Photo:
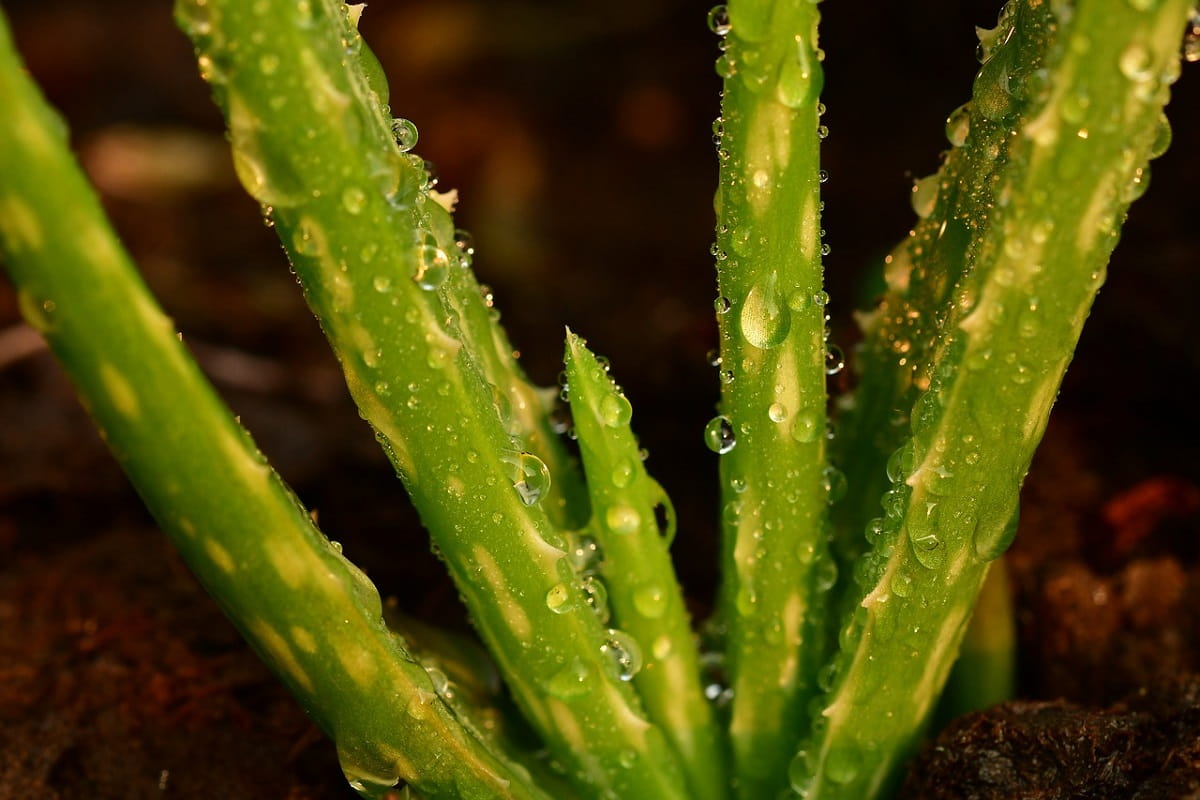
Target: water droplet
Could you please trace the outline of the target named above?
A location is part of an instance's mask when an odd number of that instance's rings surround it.
[[[714,65],[715,70],[719,77],[725,79],[729,79],[737,74],[737,64],[729,54],[723,53],[716,61]],[[718,150],[718,159],[725,162],[731,156],[726,148],[722,148]]]
[[[755,187],[759,189],[765,189],[769,184],[769,175],[766,170],[759,169],[755,171],[752,177],[752,182]]]
[[[971,124],[969,104],[965,104],[955,109],[947,118],[945,128],[945,134],[950,144],[955,147],[960,147],[964,145],[969,135]]]
[[[818,95],[823,87],[823,71],[819,63],[821,59],[820,51],[814,52],[804,38],[796,35],[796,48],[792,58],[785,57],[780,66],[776,86],[776,96],[782,104],[791,108],[798,108],[809,102]]]
[[[1165,114],[1161,114],[1159,120],[1154,141],[1151,146],[1149,153],[1149,158],[1154,159],[1159,157],[1165,153],[1170,146],[1173,134],[1171,126],[1169,121]]]
[[[260,138],[261,123],[239,96],[231,93],[228,98],[228,121],[233,163],[237,177],[247,192],[262,204],[279,208],[293,207],[304,192],[304,188],[289,165],[277,157],[270,157],[262,148]]]
[[[1016,507],[1015,492],[1006,499],[1007,507],[1015,509],[1005,523],[998,524],[989,520],[980,522],[976,527],[973,533],[972,544],[977,558],[981,561],[985,562],[993,560],[1003,554],[1011,544],[1017,533],[1019,517]]]
[[[973,96],[975,107],[984,118],[994,122],[1004,121],[1015,109],[1014,98],[1009,88],[1009,58],[990,57],[985,61],[976,78],[973,89]]]
[[[439,175],[435,164],[429,160],[422,160],[421,162],[423,171],[425,176],[425,184],[424,188],[428,189],[432,189],[438,185],[439,181]]]
[[[814,573],[814,587],[818,593],[825,593],[832,589],[836,583],[838,574],[838,567],[836,562],[831,558],[826,556],[821,559],[816,566]]]
[[[390,277],[384,275],[374,276],[373,282],[373,286],[376,291],[380,293],[387,293],[391,291],[392,285]]]
[[[1145,194],[1150,182],[1150,167],[1146,166],[1137,169],[1125,188],[1122,193],[1122,200],[1129,203],[1133,202]]]
[[[779,403],[772,403],[768,409],[768,416],[771,421],[777,423],[783,422],[787,417],[787,411],[786,407]]]
[[[323,228],[314,220],[307,216],[302,216],[297,225],[292,240],[294,250],[299,254],[312,257],[318,257],[326,252],[326,241]]]
[[[825,357],[825,371],[827,375],[832,376],[838,374],[845,366],[845,358],[841,350],[837,345],[831,343],[827,345]]]
[[[363,190],[357,187],[349,187],[344,190],[342,197],[343,207],[351,214],[358,215],[366,205],[367,197]]]
[[[337,748],[337,755],[340,766],[349,785],[357,791],[370,796],[377,796],[397,785],[400,781],[399,767],[394,760],[387,759],[370,750],[352,752],[350,748],[340,744]]]
[[[935,173],[916,181],[912,187],[911,202],[912,208],[919,218],[926,219],[932,214],[936,206],[940,188],[939,181],[939,175]]]
[[[610,616],[610,611],[608,605],[608,595],[607,588],[603,581],[594,575],[585,575],[581,582],[585,600],[590,608],[596,615],[602,624],[607,622]]]
[[[444,672],[439,668],[435,666],[426,666],[425,670],[436,694],[444,699],[449,699],[453,697],[453,686]]]
[[[790,328],[790,312],[776,288],[776,277],[773,272],[766,280],[756,282],[751,288],[742,304],[739,321],[742,334],[749,344],[760,349],[770,349],[780,344],[785,339]]]
[[[719,296],[714,300],[714,309],[717,314],[724,314],[729,311],[731,304],[727,297]]]
[[[400,152],[408,152],[414,148],[418,140],[418,130],[415,124],[409,120],[402,118],[395,118],[392,123],[392,133],[396,144]]]
[[[913,445],[911,441],[892,452],[886,463],[886,473],[889,480],[894,484],[904,482],[913,469],[915,458]]]
[[[475,253],[475,246],[473,234],[463,229],[456,229],[454,232],[454,239],[455,247],[458,253],[459,261],[460,265],[464,267],[471,267]],[[489,301],[488,308],[493,307]]]
[[[178,4],[176,8],[176,15],[181,27],[192,37],[205,37],[211,35],[212,28],[211,10],[207,0],[187,0]]]
[[[757,594],[752,585],[747,583],[739,587],[735,599],[735,606],[740,616],[747,617],[752,616],[755,612],[757,608]]]
[[[788,778],[792,788],[801,798],[807,798],[810,793],[809,788],[816,766],[813,759],[806,750],[799,750],[788,765]]]
[[[796,414],[792,428],[792,438],[801,443],[810,443],[818,440],[824,427],[822,415],[816,412],[804,411]]]
[[[574,606],[569,588],[563,583],[557,583],[546,593],[546,605],[552,611],[560,614],[572,610]]]
[[[818,139],[823,141],[828,138],[830,132],[828,126],[824,125],[818,125],[817,131]]]
[[[827,292],[823,291],[818,291],[812,295],[811,299],[813,303],[819,307],[824,307],[829,303],[830,298]]]
[[[844,743],[836,747],[831,748],[827,757],[825,768],[826,774],[831,782],[837,784],[847,784],[852,782],[858,777],[861,761],[856,745]]]
[[[641,521],[638,512],[631,506],[624,504],[615,504],[607,509],[605,516],[605,523],[609,529],[618,534],[628,534],[637,531]]]
[[[818,173],[818,177],[819,183],[824,184],[829,180],[829,174],[825,169],[820,169]]]
[[[1136,83],[1143,83],[1150,80],[1153,76],[1153,58],[1151,52],[1139,42],[1133,42],[1124,49],[1118,58],[1118,66],[1123,76]]]
[[[510,479],[523,504],[530,507],[538,502],[549,489],[551,480],[549,469],[535,454],[523,452],[502,455],[501,460],[507,465]]]
[[[847,480],[845,474],[838,468],[831,465],[825,468],[823,472],[823,482],[827,497],[827,502],[831,504],[836,503],[845,496],[847,489]]]
[[[547,690],[553,696],[560,699],[566,699],[578,697],[590,691],[592,687],[593,670],[589,665],[576,658],[572,662],[553,674],[547,683]]]
[[[705,442],[709,449],[718,454],[724,454],[729,452],[736,446],[736,436],[730,419],[723,415],[718,415],[708,422],[704,431]]]
[[[611,628],[608,632],[608,639],[601,647],[601,652],[607,656],[615,669],[618,678],[623,681],[629,681],[640,671],[643,661],[640,647],[634,638],[627,633]]]
[[[631,419],[632,409],[630,402],[624,395],[611,393],[605,395],[600,402],[599,412],[601,420],[609,427],[619,427],[628,425]]]
[[[707,23],[710,30],[717,35],[724,37],[730,33],[732,27],[727,6],[723,4],[715,6],[709,10],[707,17]]]
[[[667,602],[667,596],[659,584],[644,584],[636,589],[634,595],[634,605],[639,614],[647,618],[654,619],[661,617],[666,610]]]
[[[1185,35],[1182,52],[1183,58],[1188,62],[1195,62],[1200,61],[1200,6],[1191,12],[1188,28]]]
[[[940,567],[944,562],[946,549],[941,539],[932,531],[909,528],[909,536],[917,561],[927,568],[935,569]]]
[[[722,384],[728,385],[733,383],[735,379],[735,374],[733,370],[723,370],[719,372],[719,378]]]
[[[414,281],[423,289],[429,291],[436,289],[445,281],[449,273],[450,262],[446,253],[438,246],[436,238],[430,234],[426,234],[422,245],[419,250],[417,269],[413,277]]]

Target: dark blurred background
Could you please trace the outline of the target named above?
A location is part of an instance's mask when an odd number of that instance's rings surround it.
[[[476,235],[476,272],[491,287],[528,373],[544,385],[557,380],[564,324],[586,336],[595,351],[609,357],[635,408],[634,425],[650,455],[649,466],[673,497],[681,519],[675,552],[698,614],[706,609],[716,577],[716,462],[699,435],[717,400],[717,379],[704,354],[715,345],[712,194],[717,170],[710,125],[718,112],[717,42],[704,23],[709,3],[657,0],[620,4],[518,0],[378,0],[369,4],[360,27],[391,78],[391,109],[420,128],[419,153],[436,164],[442,187],[459,189],[458,223]],[[74,144],[147,280],[225,396],[322,524],[401,606],[433,619],[455,619],[454,589],[430,577],[438,572],[402,491],[341,387],[338,370],[298,292],[277,242],[234,179],[220,119],[166,0],[7,0],[3,3],[31,72],[69,123]],[[1153,166],[1151,188],[1135,205],[1047,435],[1070,455],[1038,462],[1031,477],[1048,497],[1069,493],[1064,464],[1088,474],[1088,498],[1107,496],[1161,473],[1200,483],[1195,387],[1200,381],[1200,269],[1200,67],[1186,63],[1170,109],[1175,143]],[[824,142],[827,270],[835,339],[848,353],[855,338],[851,310],[869,304],[884,256],[909,228],[911,181],[936,169],[947,114],[968,98],[976,67],[974,26],[994,25],[999,2],[913,3],[823,4],[828,139]],[[30,554],[55,554],[116,520],[146,520],[49,360],[19,328],[14,291],[0,279],[0,563]]]

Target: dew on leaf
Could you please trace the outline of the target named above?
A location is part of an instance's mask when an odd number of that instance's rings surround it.
[[[723,415],[718,415],[708,422],[704,431],[705,443],[712,452],[723,454],[730,452],[736,445],[736,436],[730,419]]]

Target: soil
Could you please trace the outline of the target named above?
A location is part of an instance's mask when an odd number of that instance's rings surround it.
[[[530,375],[548,385],[558,373],[564,322],[610,358],[635,407],[635,426],[679,512],[675,556],[696,615],[705,615],[716,579],[715,464],[699,437],[718,390],[704,353],[716,343],[710,256],[715,160],[708,131],[716,110],[715,43],[703,25],[704,7],[676,0],[624,4],[539,4],[514,0],[408,0],[370,6],[362,24],[392,79],[393,105],[418,123],[421,153],[437,163],[443,186],[461,189],[460,220],[476,234],[478,272],[492,287]],[[911,797],[1195,797],[1200,620],[1200,444],[1189,387],[1200,377],[1197,319],[1200,161],[1187,142],[1200,132],[1200,75],[1188,65],[1171,108],[1176,144],[1154,167],[1153,189],[1136,204],[1025,490],[1021,533],[1009,557],[1021,640],[1020,702],[955,721],[921,756],[905,791]],[[254,657],[183,567],[103,448],[41,341],[20,323],[12,288],[0,283],[0,798],[350,798],[331,746]],[[462,613],[392,472],[346,396],[338,371],[254,205],[237,186],[213,106],[164,4],[147,0],[6,0],[5,6],[31,70],[69,122],[77,149],[126,243],[206,371],[325,529],[401,608],[424,619],[466,629]],[[945,115],[967,97],[974,68],[972,26],[991,24],[995,3],[962,3],[934,14],[884,0],[865,26],[861,13],[825,9],[827,164],[826,208],[834,339],[851,351],[853,307],[869,301],[882,257],[907,228],[910,180],[935,168]],[[835,393],[849,387],[849,369],[832,383]]]

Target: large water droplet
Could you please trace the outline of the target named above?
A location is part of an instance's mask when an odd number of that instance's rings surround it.
[[[628,534],[637,531],[641,521],[638,512],[632,507],[626,504],[619,503],[609,507],[605,513],[605,525],[616,534]]]
[[[1133,42],[1126,47],[1118,57],[1118,66],[1123,76],[1136,83],[1145,83],[1154,77],[1152,53],[1140,42]]]
[[[208,0],[184,0],[176,4],[176,18],[180,26],[190,37],[205,37],[210,35],[212,31],[212,14]]]
[[[845,474],[838,468],[831,465],[825,468],[823,472],[823,482],[827,497],[827,501],[831,504],[835,503],[842,499],[846,493],[848,484]]]
[[[932,531],[925,529],[910,529],[909,536],[917,561],[927,568],[937,569],[945,562],[946,548],[944,542]]]
[[[1149,158],[1154,159],[1159,157],[1165,153],[1170,146],[1173,134],[1171,126],[1169,121],[1165,114],[1161,114],[1159,120],[1154,141],[1151,146],[1149,153]]]
[[[1200,61],[1200,7],[1196,7],[1191,14],[1183,45],[1182,54],[1184,59],[1189,62],[1195,62]]]
[[[596,615],[602,624],[607,622],[610,617],[610,610],[608,606],[608,595],[607,588],[603,581],[594,575],[587,575],[582,579],[581,584],[587,604]]]
[[[399,768],[396,763],[380,756],[377,752],[366,749],[352,749],[340,743],[337,748],[337,756],[342,770],[348,783],[355,791],[372,796],[376,796],[397,785],[400,780]]]
[[[610,394],[605,395],[600,401],[599,410],[600,417],[604,424],[610,427],[617,427],[628,425],[631,419],[632,409],[630,402],[623,394]]]
[[[718,415],[708,422],[704,431],[705,442],[709,449],[718,454],[726,454],[736,446],[736,436],[730,419],[723,415]]]
[[[976,78],[973,89],[973,96],[975,107],[984,118],[996,122],[1006,119],[1015,109],[1014,99],[1009,86],[1009,58],[993,57],[988,59],[981,68]]]
[[[831,343],[827,345],[825,357],[825,371],[827,375],[832,376],[838,374],[844,368],[846,363],[844,355],[841,350],[837,345]]]
[[[815,771],[815,761],[810,755],[808,751],[802,749],[793,757],[788,767],[788,778],[792,788],[801,798],[808,797],[810,793],[809,786]]]
[[[548,589],[546,596],[546,605],[552,611],[559,614],[568,612],[575,607],[569,587],[563,583],[559,583]]]
[[[792,438],[801,443],[810,443],[818,440],[824,427],[821,414],[813,411],[800,411],[795,417],[792,428]]]
[[[723,37],[729,34],[732,28],[727,5],[719,4],[710,9],[707,16],[707,23],[710,30],[717,35]]]
[[[969,135],[971,125],[969,104],[964,104],[956,109],[948,116],[945,126],[945,134],[950,144],[955,147],[960,147],[964,145]]]
[[[647,618],[654,619],[661,617],[666,610],[667,602],[667,595],[659,584],[651,583],[640,586],[636,589],[634,595],[634,605],[639,614]]]
[[[640,647],[634,638],[627,633],[616,629],[609,629],[608,634],[608,639],[601,647],[601,652],[607,656],[614,667],[618,678],[623,681],[629,681],[639,672],[643,664],[643,659]]]
[[[501,459],[507,465],[513,485],[524,505],[531,506],[538,502],[549,489],[551,480],[549,469],[536,455],[523,451],[518,453],[502,455]]]
[[[776,95],[780,102],[791,108],[798,108],[815,98],[823,87],[823,71],[814,52],[802,37],[797,36],[796,47],[792,57],[785,56],[780,66],[776,87]]]
[[[776,288],[776,277],[773,272],[770,277],[753,285],[742,304],[739,321],[742,334],[749,344],[760,349],[768,349],[778,346],[786,337],[790,327],[790,313],[787,305]]]
[[[271,156],[262,148],[260,140],[260,123],[243,100],[236,94],[230,93],[228,97],[228,121],[233,163],[238,178],[247,192],[262,204],[279,208],[294,206],[303,193],[303,187],[288,163],[277,156]]]
[[[560,699],[568,699],[578,697],[590,691],[593,683],[593,670],[589,665],[576,658],[567,665],[553,674],[547,683],[547,689],[550,694]]]
[[[852,782],[857,778],[862,760],[855,745],[848,743],[843,743],[838,746],[831,748],[827,757],[825,768],[826,774],[831,782],[837,784],[847,784]]]
[[[395,118],[392,123],[392,133],[398,149],[402,152],[407,152],[413,149],[417,143],[418,139],[418,130],[415,124],[409,120],[402,118]]]
[[[418,253],[417,268],[413,278],[421,288],[429,291],[438,288],[446,279],[449,273],[450,261],[445,251],[441,249],[436,240],[431,234],[427,234]]]
[[[935,209],[940,189],[939,175],[935,173],[916,181],[912,187],[911,202],[912,208],[919,218],[924,219],[929,217]]]
[[[352,186],[345,189],[342,196],[343,206],[350,214],[358,215],[366,205],[367,197],[364,191],[357,187]]]
[[[626,459],[619,462],[614,466],[611,478],[613,485],[617,488],[624,488],[628,487],[634,475],[635,470],[635,466],[632,460]]]
[[[1015,491],[1003,500],[1014,510],[1004,523],[986,517],[978,523],[973,533],[972,542],[976,557],[983,562],[991,561],[1004,553],[1014,540],[1018,529],[1019,515],[1016,509]]]
[[[324,230],[317,221],[309,217],[303,215],[296,226],[292,240],[293,247],[296,253],[316,258],[324,254],[327,249],[326,239]]]

